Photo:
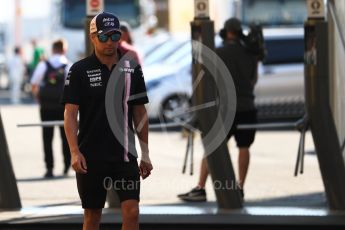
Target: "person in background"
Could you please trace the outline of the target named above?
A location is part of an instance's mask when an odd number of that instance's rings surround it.
[[[226,21],[222,30],[223,46],[219,47],[215,51],[225,64],[229,70],[233,79],[236,90],[237,102],[236,114],[232,126],[228,135],[228,141],[233,135],[235,139],[239,150],[238,161],[238,175],[239,179],[238,184],[243,199],[244,195],[243,190],[250,160],[250,155],[249,148],[254,141],[255,137],[255,130],[241,130],[237,129],[237,124],[253,124],[257,122],[256,111],[254,103],[254,88],[257,81],[258,74],[257,71],[258,57],[247,49],[241,42],[243,35],[241,23],[237,18],[231,18]],[[206,196],[205,185],[209,173],[206,159],[203,158],[200,171],[198,184],[189,192],[177,195],[179,198],[185,201],[206,201]]]
[[[11,102],[12,104],[16,104],[20,103],[21,99],[20,98],[21,90],[21,86],[25,72],[25,64],[22,57],[22,52],[21,48],[18,46],[14,48],[14,55],[10,60],[8,64],[8,69],[10,85],[11,93]]]
[[[47,121],[64,120],[64,106],[59,102],[63,91],[64,84],[70,65],[65,55],[67,44],[62,40],[56,40],[52,46],[52,56],[46,61],[40,61],[34,72],[31,80],[32,92],[35,97],[38,101],[40,106],[40,115],[42,121]],[[50,178],[54,177],[53,170],[54,165],[52,143],[54,132],[54,127],[43,127],[44,160],[45,158],[46,169],[45,178]],[[69,149],[63,126],[60,126],[60,134],[62,141],[62,146],[64,161],[64,167],[63,174],[67,176],[70,165],[71,158]]]
[[[31,80],[33,73],[37,66],[39,62],[44,60],[45,58],[44,49],[40,47],[37,44],[37,42],[34,38],[31,42],[33,49],[32,57],[31,61],[28,66],[29,77],[29,81]]]
[[[119,43],[118,48],[123,55],[130,51],[131,52],[133,52],[134,57],[137,63],[141,65],[142,65],[142,59],[139,53],[135,47],[133,46],[133,42],[131,32],[131,28],[129,24],[127,22],[121,21],[120,24],[120,29],[122,33],[122,35]]]

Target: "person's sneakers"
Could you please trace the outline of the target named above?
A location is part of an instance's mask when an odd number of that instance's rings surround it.
[[[44,176],[44,178],[53,178],[54,176],[52,170],[47,170]]]
[[[179,198],[182,200],[187,201],[204,202],[206,201],[206,193],[205,189],[199,187],[195,187],[189,192],[183,194],[179,194],[178,197]]]

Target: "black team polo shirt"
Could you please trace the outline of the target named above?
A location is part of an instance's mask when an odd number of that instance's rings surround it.
[[[109,162],[121,162],[125,161],[124,154],[126,150],[122,144],[117,140],[109,125],[106,113],[105,104],[105,97],[108,81],[112,71],[116,65],[111,70],[99,61],[95,54],[94,54],[73,64],[68,74],[65,84],[62,100],[63,105],[67,103],[72,104],[79,105],[79,124],[78,143],[80,151],[86,158],[88,162],[100,163]],[[132,119],[132,105],[140,105],[148,103],[148,99],[146,93],[146,89],[143,74],[140,65],[137,65],[131,74],[130,95],[145,95],[128,102],[128,128],[133,131]],[[129,161],[134,161],[138,157],[128,152]],[[134,132],[129,132],[129,135],[133,135]],[[135,137],[126,137],[130,139]]]

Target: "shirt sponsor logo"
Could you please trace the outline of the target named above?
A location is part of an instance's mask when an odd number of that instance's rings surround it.
[[[87,70],[86,72],[89,79],[90,85],[90,87],[102,87],[102,86],[101,69],[95,69],[91,70]]]
[[[122,67],[124,68],[119,68],[120,73],[121,72],[130,73],[134,73],[134,69],[132,68],[126,67]]]
[[[90,86],[93,87],[101,87],[102,86],[102,82],[98,82],[96,83],[90,83]]]
[[[89,78],[101,76],[101,73],[97,73],[93,74],[88,74],[88,76]]]
[[[87,71],[87,76],[90,78],[100,77],[101,75],[101,70],[99,69],[96,69],[92,70],[87,70],[86,73]]]
[[[95,77],[89,78],[90,83],[91,82],[95,82],[102,81],[101,77],[99,76],[100,77]]]
[[[70,82],[70,77],[72,73],[72,72],[70,69],[69,71],[66,78],[65,82],[65,86],[69,86]]]
[[[94,69],[92,70],[88,70],[86,71],[88,75],[90,74],[101,73],[101,69]]]

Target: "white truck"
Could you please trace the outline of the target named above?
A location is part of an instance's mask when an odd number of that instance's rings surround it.
[[[55,28],[54,33],[56,37],[64,38],[68,43],[68,47],[69,47],[67,55],[71,61],[75,61],[85,56],[85,33],[84,33],[86,13],[86,0],[54,0],[53,9],[56,12],[52,14],[55,15],[53,28]],[[143,26],[146,18],[150,16],[150,12],[155,12],[147,8],[153,7],[150,0],[104,0],[104,11],[115,13],[119,18],[120,20],[125,21],[130,24],[131,27],[138,30],[140,26]]]

